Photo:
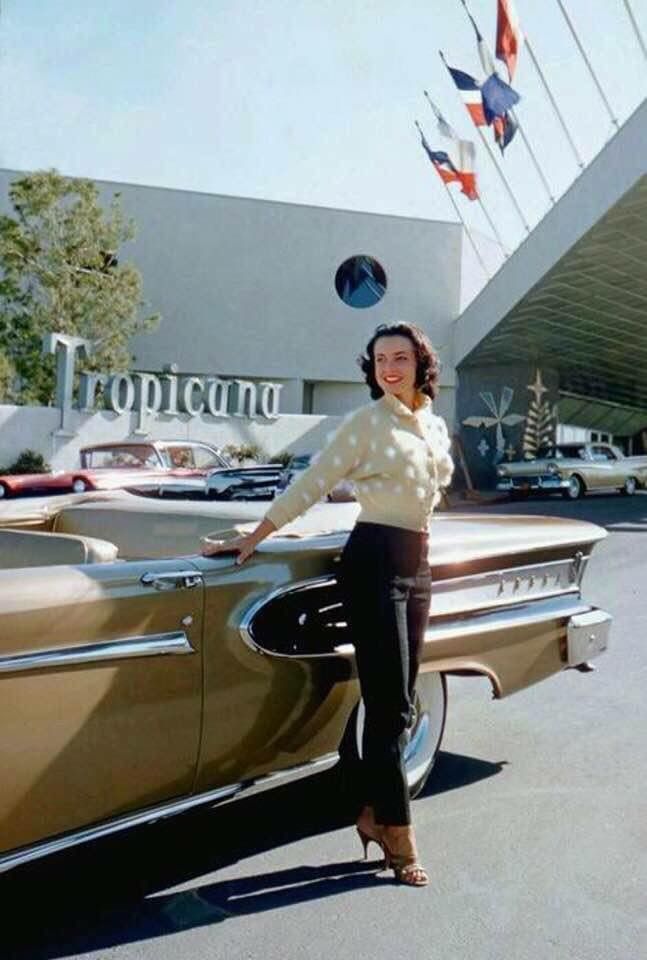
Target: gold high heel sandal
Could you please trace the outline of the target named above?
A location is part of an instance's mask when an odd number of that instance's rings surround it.
[[[370,842],[375,843],[382,851],[384,854],[384,848],[381,840],[375,836],[367,833],[360,827],[356,825],[356,831],[363,846],[364,854],[363,859],[368,861],[368,846]]]
[[[380,843],[385,855],[385,869],[393,869],[396,881],[403,884],[418,887],[429,885],[429,877],[426,871],[418,861],[416,855],[404,854],[393,854],[383,838]]]

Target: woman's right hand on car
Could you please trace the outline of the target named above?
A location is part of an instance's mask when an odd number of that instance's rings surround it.
[[[257,544],[251,534],[244,536],[220,541],[212,539],[208,537],[202,538],[202,546],[201,551],[202,555],[207,556],[230,553],[237,553],[236,563],[241,564],[245,562],[254,551]]]
[[[241,536],[220,540],[213,536],[201,537],[201,555],[208,556],[230,553],[237,553],[236,564],[241,565],[251,556],[260,542],[277,528],[268,519],[263,519],[257,528],[250,533]]]

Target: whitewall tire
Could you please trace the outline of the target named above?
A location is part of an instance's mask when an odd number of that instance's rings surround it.
[[[420,673],[417,680],[416,699],[416,713],[405,752],[405,761],[410,797],[415,797],[421,792],[436,760],[444,730],[447,705],[447,688],[445,675],[429,671]],[[350,766],[356,765],[361,758],[365,711],[361,699],[350,721],[351,727],[346,738],[346,747],[344,759]]]

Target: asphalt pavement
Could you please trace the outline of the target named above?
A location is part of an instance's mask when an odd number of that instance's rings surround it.
[[[441,753],[423,795],[413,805],[421,855],[433,883],[425,889],[401,888],[373,862],[362,864],[346,798],[336,771],[242,802],[165,821],[64,853],[0,877],[0,959],[78,957],[114,960],[274,960],[348,958],[355,960],[496,960],[645,960],[647,953],[647,493],[632,497],[594,496],[572,503],[554,498],[467,508],[476,513],[548,514],[589,519],[606,527],[610,536],[596,548],[585,579],[583,597],[611,612],[615,619],[610,648],[590,674],[569,671],[501,701],[493,701],[486,680],[450,677],[448,719]]]

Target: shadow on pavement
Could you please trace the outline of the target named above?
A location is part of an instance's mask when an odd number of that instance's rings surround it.
[[[326,864],[326,849],[322,841],[321,861],[228,880],[217,880],[217,871],[269,850],[313,836],[324,835],[352,825],[355,813],[349,790],[336,769],[314,778],[216,809],[195,812],[130,831],[31,864],[0,877],[0,901],[2,905],[2,960],[48,960],[85,952],[103,950],[229,919],[392,882],[392,874],[379,873],[380,860],[359,861],[361,849],[353,831],[348,832],[348,851],[359,858]],[[440,751],[433,774],[416,804],[431,802],[435,794],[465,787],[500,772],[504,764]],[[207,875],[216,875],[207,883],[183,892],[162,892]]]

